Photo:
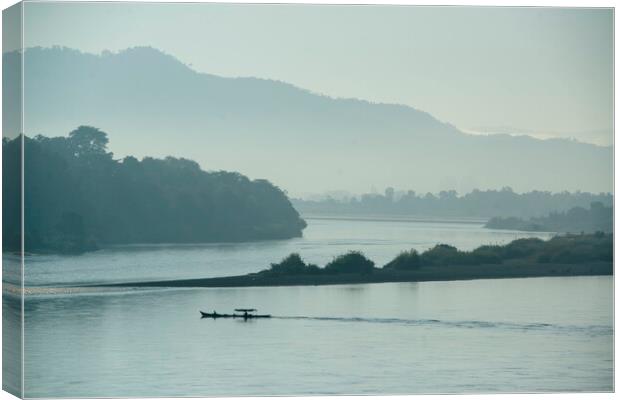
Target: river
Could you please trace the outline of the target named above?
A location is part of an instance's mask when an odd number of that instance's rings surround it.
[[[171,289],[97,291],[61,290],[76,284],[224,276],[256,271],[296,250],[308,261],[321,264],[348,250],[361,250],[380,267],[405,248],[425,249],[439,243],[448,243],[467,250],[486,243],[502,244],[519,237],[551,235],[486,230],[478,223],[365,221],[310,219],[303,238],[284,241],[207,245],[118,246],[79,256],[29,256],[26,261],[26,286],[34,289],[24,302],[25,397],[202,396],[257,395],[467,393],[574,391],[609,391],[613,389],[613,278],[605,277],[536,278],[438,282],[263,288]],[[271,319],[250,321],[200,319],[199,310],[227,312],[236,307],[253,307],[275,316]],[[3,307],[5,318],[16,318],[20,302],[6,295]],[[13,342],[4,340],[5,352]],[[5,274],[5,282],[16,276]],[[11,361],[9,351],[3,362]]]

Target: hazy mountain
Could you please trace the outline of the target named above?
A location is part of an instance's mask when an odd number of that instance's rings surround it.
[[[266,178],[293,194],[339,189],[365,193],[373,184],[380,188],[391,186],[426,191],[453,189],[461,191],[509,186],[518,191],[537,189],[557,191],[563,190],[612,191],[612,148],[561,140],[540,140],[525,136],[515,137],[505,135],[475,136],[464,134],[453,126],[439,121],[427,113],[402,105],[377,104],[362,100],[329,98],[282,82],[252,78],[227,78],[196,72],[173,57],[151,48],[133,48],[119,53],[87,54],[75,50],[34,48],[26,51],[24,72],[25,90],[25,134],[65,135],[80,125],[93,125],[109,133],[115,158],[127,155],[180,156],[196,160],[207,170],[235,170],[254,178]],[[17,68],[18,52],[3,55],[5,95],[19,93]],[[11,137],[19,130],[16,124],[6,120],[4,129]],[[5,101],[5,113],[16,106]]]

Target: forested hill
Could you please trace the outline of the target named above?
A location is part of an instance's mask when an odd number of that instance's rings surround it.
[[[169,157],[162,159],[146,157],[140,161],[130,156],[116,161],[107,149],[107,134],[93,127],[80,126],[66,137],[24,137],[25,169],[25,251],[30,252],[82,252],[109,244],[225,242],[299,237],[306,225],[283,192],[265,179],[252,180],[236,172],[204,172],[195,161]],[[20,137],[13,140],[3,140],[3,173],[4,191],[3,214],[3,244],[5,251],[19,250],[20,245],[19,222],[19,183]]]

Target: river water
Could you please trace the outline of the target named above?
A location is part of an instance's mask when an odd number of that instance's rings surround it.
[[[609,277],[586,277],[511,279],[440,282],[262,288],[173,289],[64,292],[61,287],[75,284],[230,275],[260,270],[296,250],[308,261],[322,264],[347,250],[360,249],[381,266],[402,250],[409,248],[425,249],[437,243],[449,243],[466,250],[487,243],[504,243],[530,234],[488,230],[471,223],[310,220],[304,238],[285,241],[219,245],[117,247],[79,256],[30,256],[26,261],[26,286],[38,288],[25,299],[24,338],[25,360],[25,397],[181,396],[454,393],[541,392],[553,391],[609,391],[613,389],[613,279]],[[227,312],[236,307],[255,307],[275,318],[249,321],[200,319],[199,310]],[[15,315],[20,302],[6,295],[2,306],[5,316]]]
[[[308,224],[303,237],[290,240],[198,245],[142,245],[114,247],[78,256],[42,255],[29,257],[26,261],[25,278],[26,286],[68,286],[78,284],[88,284],[210,277],[243,274],[268,268],[270,263],[279,261],[292,252],[299,252],[305,260],[322,266],[336,256],[351,250],[361,250],[380,267],[387,263],[401,251],[409,249],[425,250],[439,243],[451,244],[463,250],[470,250],[483,244],[503,244],[522,237],[550,238],[551,233],[532,233],[483,229],[482,223],[436,222],[372,220],[322,219],[307,219]],[[5,278],[15,280],[14,276]]]

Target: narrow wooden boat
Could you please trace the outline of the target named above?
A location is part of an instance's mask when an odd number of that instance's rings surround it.
[[[202,317],[205,318],[232,318],[233,316],[233,314],[219,314],[216,312],[210,313],[206,313],[202,311],[200,311]]]
[[[201,318],[211,318],[215,319],[220,318],[240,318],[244,319],[267,318],[271,318],[271,315],[262,315],[252,314],[250,313],[257,310],[254,309],[235,309],[235,311],[242,311],[244,314],[220,314],[215,311],[211,313],[200,311],[201,315]]]

